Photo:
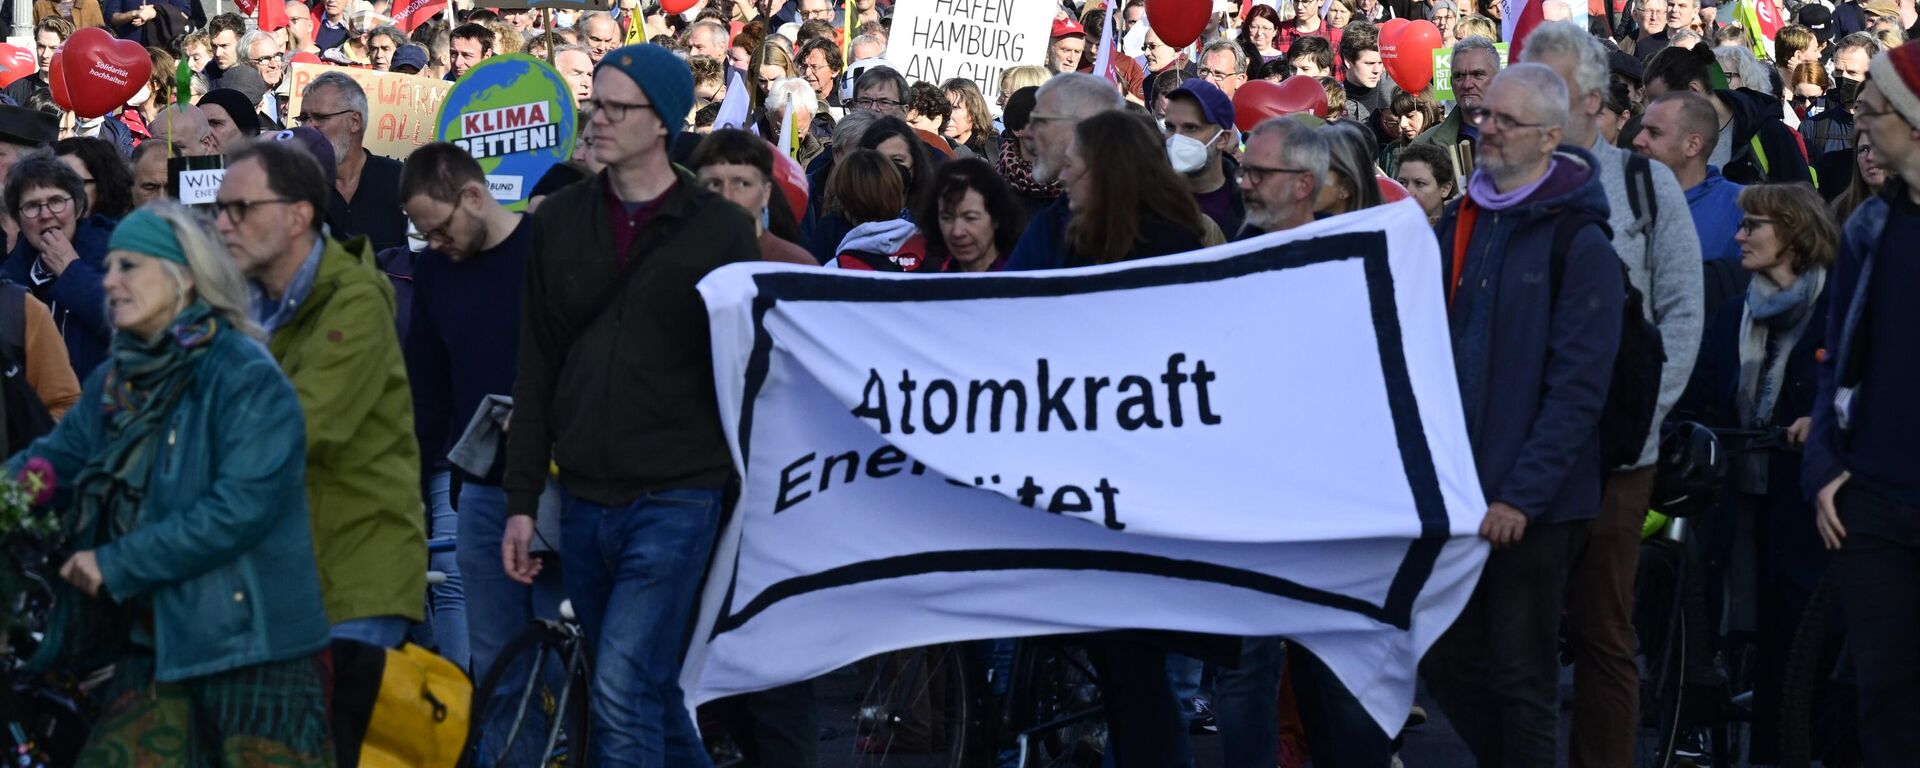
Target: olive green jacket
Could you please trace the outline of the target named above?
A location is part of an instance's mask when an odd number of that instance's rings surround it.
[[[306,418],[306,489],[325,608],[332,623],[377,616],[402,616],[416,621],[422,619],[427,562],[423,508],[418,489],[420,457],[414,431],[411,396],[395,324],[396,303],[392,285],[374,265],[372,248],[363,238],[342,243],[327,237],[310,292],[289,322],[273,334],[268,347],[295,389]]]

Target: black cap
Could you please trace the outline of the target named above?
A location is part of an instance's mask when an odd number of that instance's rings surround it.
[[[1038,86],[1029,86],[1016,91],[1009,97],[1003,112],[1003,122],[1007,129],[1013,131],[1024,130],[1037,103]]]
[[[1824,43],[1832,38],[1834,31],[1832,25],[1832,11],[1825,6],[1810,3],[1800,9],[1798,16],[1798,23],[1814,32],[1816,38]]]
[[[9,143],[38,147],[52,144],[58,137],[58,119],[54,116],[42,111],[11,105],[0,105],[0,140]]]
[[[1618,50],[1609,51],[1608,57],[1609,71],[1637,83],[1642,83],[1644,79],[1644,64],[1636,57]]]
[[[244,136],[251,137],[259,133],[260,127],[257,109],[243,94],[236,90],[228,88],[220,88],[207,92],[196,104],[203,107],[210,104],[219,106],[226,112],[236,128]]]

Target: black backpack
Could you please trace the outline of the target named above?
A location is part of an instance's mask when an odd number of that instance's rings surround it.
[[[5,455],[10,455],[24,448],[34,440],[51,432],[56,422],[28,381],[25,369],[25,313],[26,289],[16,284],[0,281],[0,403],[0,418],[4,418],[4,445],[0,445]]]
[[[1619,263],[1625,292],[1619,345],[1614,361],[1606,399],[1598,425],[1603,470],[1636,464],[1652,428],[1652,418],[1656,411],[1665,356],[1662,339],[1657,328],[1646,317],[1643,294],[1631,283],[1625,264]],[[1551,306],[1557,306],[1563,277],[1566,253],[1574,236],[1589,223],[1595,224],[1611,239],[1611,230],[1604,217],[1585,212],[1568,212],[1556,226],[1551,257]],[[1629,167],[1629,188],[1633,189],[1634,175]]]

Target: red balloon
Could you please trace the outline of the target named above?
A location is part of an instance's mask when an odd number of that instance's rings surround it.
[[[1413,93],[1420,93],[1430,85],[1433,75],[1433,54],[1441,42],[1441,33],[1432,22],[1422,20],[1403,24],[1391,35],[1383,35],[1381,41],[1381,54],[1386,71],[1401,89]]]
[[[1384,175],[1376,175],[1376,181],[1384,203],[1391,203],[1406,199],[1410,193],[1397,181]]]
[[[1257,125],[1268,118],[1300,113],[1309,113],[1325,119],[1328,113],[1326,91],[1316,78],[1305,76],[1293,76],[1279,83],[1264,80],[1247,82],[1237,90],[1233,99],[1236,125],[1243,131],[1250,131]]]
[[[775,147],[773,153],[775,160],[775,180],[782,194],[786,197],[789,207],[796,219],[802,218],[808,209],[809,185],[805,169],[792,158]]]
[[[1406,19],[1402,18],[1393,18],[1385,21],[1380,24],[1378,28],[1378,39],[1383,46],[1385,41],[1389,38],[1402,27],[1408,23]]]
[[[1203,32],[1210,17],[1212,3],[1208,0],[1149,0],[1147,7],[1147,16],[1150,27],[1165,44],[1174,48],[1182,48],[1196,41]]]
[[[0,89],[20,79],[33,74],[37,71],[37,63],[35,55],[32,51],[9,44],[0,43]]]
[[[54,55],[50,69],[50,87],[55,104],[83,119],[101,117],[119,107],[149,82],[151,75],[151,62],[144,47],[136,42],[116,39],[102,28],[90,27],[76,31]]]
[[[682,13],[691,8],[698,3],[698,0],[662,0],[661,6],[662,10],[665,14],[677,14]]]

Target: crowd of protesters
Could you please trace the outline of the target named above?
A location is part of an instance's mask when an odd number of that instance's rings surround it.
[[[40,418],[6,423],[12,470],[40,458],[61,477],[65,596],[48,637],[56,664],[114,666],[83,763],[330,765],[328,643],[426,644],[479,679],[527,624],[569,598],[593,655],[587,766],[708,764],[678,687],[679,656],[734,471],[718,417],[706,314],[693,285],[720,265],[761,259],[822,268],[923,273],[1047,270],[1151,258],[1274,233],[1409,197],[1433,224],[1468,435],[1488,505],[1479,532],[1493,550],[1465,611],[1420,665],[1428,693],[1481,765],[1631,766],[1643,701],[1634,597],[1639,551],[1669,417],[1727,429],[1783,429],[1788,448],[1735,463],[1710,527],[1741,519],[1748,554],[1702,553],[1725,603],[1712,634],[1757,636],[1752,763],[1774,764],[1785,648],[1823,573],[1837,580],[1858,696],[1858,737],[1867,765],[1899,765],[1920,751],[1920,398],[1920,343],[1900,286],[1920,287],[1920,120],[1920,21],[1910,3],[1804,0],[1767,47],[1707,0],[1594,0],[1583,16],[1553,0],[1524,40],[1500,40],[1502,3],[1435,0],[1222,3],[1197,41],[1175,47],[1149,27],[1143,0],[1061,4],[1046,33],[1045,65],[1008,68],[994,81],[911,82],[889,54],[890,1],[704,0],[671,15],[646,0],[603,11],[450,8],[426,21],[396,17],[390,0],[262,0],[248,17],[183,0],[36,2],[36,71],[0,93],[1,267],[0,367]],[[1226,638],[1227,656],[1121,633],[1088,636],[1118,766],[1193,765],[1193,737],[1217,734],[1225,766],[1390,766],[1397,746],[1322,662],[1280,637]],[[497,202],[480,163],[450,143],[388,158],[369,149],[370,95],[344,71],[315,76],[296,94],[289,66],[302,61],[455,80],[490,56],[523,52],[551,60],[582,114],[575,154],[532,186],[525,214]],[[64,40],[89,25],[147,46],[153,79],[105,117],[78,119],[53,103],[47,68]],[[721,704],[752,765],[813,765],[818,721],[807,682]],[[1383,69],[1380,25],[1395,18],[1432,20],[1449,50],[1451,99],[1402,90]],[[1616,370],[1650,348],[1655,390],[1629,445],[1609,442]],[[1308,77],[1321,107],[1247,122],[1246,84]],[[182,206],[170,164],[214,155],[225,168],[215,203]],[[448,459],[482,420],[494,422],[481,466]],[[1704,766],[1706,720],[1693,720],[1681,749]],[[1561,654],[1573,664],[1571,702],[1560,702]],[[429,564],[428,537],[456,541]]]

